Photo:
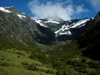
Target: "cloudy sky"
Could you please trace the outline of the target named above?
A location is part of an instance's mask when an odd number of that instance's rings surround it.
[[[87,18],[95,17],[96,15],[100,10],[100,0],[0,0],[0,7],[2,6],[7,7],[14,6],[20,10],[21,11],[30,15],[35,19],[37,19],[47,17],[52,17],[57,16],[65,20],[68,20],[78,18],[84,18],[89,17]]]

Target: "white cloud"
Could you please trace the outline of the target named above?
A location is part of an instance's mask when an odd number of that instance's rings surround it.
[[[34,0],[30,2],[29,3],[28,5],[32,13],[35,15],[34,18],[37,19],[48,17],[52,17],[56,16],[61,18],[65,20],[69,20],[72,18],[70,17],[76,14],[79,14],[83,12],[87,12],[89,10],[82,8],[85,6],[83,4],[78,6],[77,5],[75,9],[74,5],[71,4],[72,2],[72,0],[70,1],[71,0],[67,0],[64,4],[64,2],[56,2],[58,3],[54,2],[48,2],[42,3],[38,1],[40,0]],[[66,2],[66,6],[64,5]]]
[[[76,13],[80,14],[82,12],[88,12],[90,10],[82,8],[85,6],[83,4],[76,7]]]
[[[97,12],[98,11],[100,10],[100,0],[87,0],[94,8]]]

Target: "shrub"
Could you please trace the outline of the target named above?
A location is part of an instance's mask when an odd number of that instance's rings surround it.
[[[1,60],[6,60],[3,58],[1,58]]]
[[[10,59],[7,59],[7,61],[10,61]]]
[[[51,70],[47,70],[46,74],[47,73],[52,74],[55,74],[55,72]]]
[[[15,52],[20,55],[25,55],[20,52]]]
[[[32,64],[28,66],[28,70],[38,71],[36,70],[38,70],[35,64]]]
[[[93,71],[88,74],[90,75],[97,75],[99,74],[95,71]]]
[[[74,70],[75,69],[66,68],[66,70],[61,70],[59,69],[56,75],[84,75],[81,73],[79,73]]]
[[[95,61],[91,61],[87,63],[89,66],[89,67],[94,68],[100,68],[100,63]]]
[[[6,62],[2,62],[4,63],[0,63],[0,66],[5,66],[6,67],[10,65]]]
[[[29,63],[27,62],[21,62],[22,65],[29,65]]]

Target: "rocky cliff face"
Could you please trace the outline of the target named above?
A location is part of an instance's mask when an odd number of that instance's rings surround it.
[[[31,40],[36,39],[36,40],[40,41],[38,40],[43,40],[42,38],[45,38],[50,41],[55,39],[51,39],[55,37],[54,36],[51,30],[44,27],[42,27],[37,23],[27,14],[23,13],[16,8],[15,7],[11,7],[7,8],[1,7],[0,10],[1,8],[0,13],[0,29],[1,27],[0,32],[0,34],[7,34],[6,37],[16,39],[18,41],[24,41],[23,38],[27,38],[25,39],[29,38]],[[48,37],[48,33],[50,37],[51,35],[51,37],[52,38]],[[47,32],[45,33],[46,32],[42,32],[44,30]],[[49,34],[51,31],[52,35]],[[44,29],[41,31],[42,30],[39,29]],[[39,38],[40,36],[41,38]],[[33,41],[29,41],[31,42]]]

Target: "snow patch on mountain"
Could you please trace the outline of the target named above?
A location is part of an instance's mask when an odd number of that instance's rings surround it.
[[[10,8],[15,6],[8,6],[10,7],[4,7],[6,8]]]
[[[59,24],[59,22],[55,21],[45,21],[45,23],[54,23]]]
[[[5,7],[0,7],[0,10],[6,13],[11,13],[11,11],[4,8]]]
[[[46,24],[43,24],[41,20],[39,20],[35,21],[39,24],[41,25],[39,26],[48,27],[44,25]]]
[[[81,26],[80,25],[85,23],[91,19],[82,19],[84,20],[80,20],[79,22],[72,24],[74,25],[69,28],[76,28],[77,26]],[[83,24],[83,26],[84,26],[84,25]]]
[[[26,16],[19,14],[16,15],[21,19],[24,18],[26,18]]]
[[[67,31],[65,32],[61,32],[58,34],[63,35],[72,35],[71,31]]]
[[[60,30],[55,31],[55,34],[58,34],[60,31],[64,31],[70,29],[67,27],[70,27],[64,24],[63,26],[62,24],[62,28],[58,29]]]
[[[68,24],[71,23],[73,21],[68,21],[66,24],[62,25],[62,27],[58,30],[54,32],[57,36],[60,35],[72,35],[71,31],[69,30],[72,28],[79,28],[85,26],[85,23],[91,19],[82,19],[77,22],[73,22],[72,24]],[[70,23],[68,23],[68,22],[69,22]]]
[[[64,24],[64,25],[61,26],[63,27],[58,30],[54,32],[57,36],[57,34],[64,35],[72,35],[72,34],[69,30],[69,26]],[[66,31],[66,32],[65,33],[65,31]]]
[[[95,17],[91,17],[92,21],[94,18]]]

